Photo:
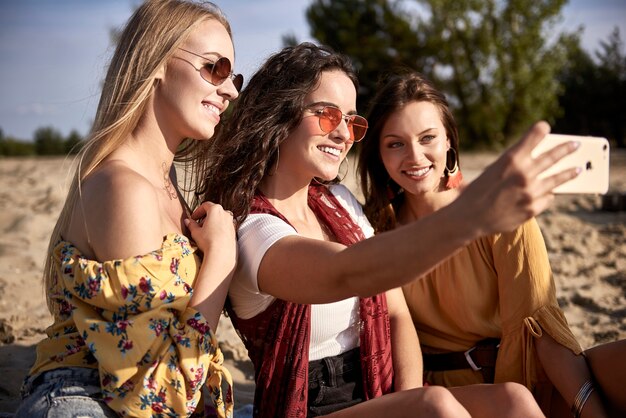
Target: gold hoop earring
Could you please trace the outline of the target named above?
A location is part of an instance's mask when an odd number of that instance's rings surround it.
[[[453,152],[454,165],[452,169],[449,168],[447,158],[446,161],[446,166],[444,172],[447,178],[445,182],[445,188],[449,190],[459,187],[463,180],[462,174],[459,168],[458,160],[458,156],[456,150],[452,147],[448,149]]]
[[[458,162],[458,157],[455,149],[451,147],[447,151],[452,151],[453,155],[454,164],[452,169],[449,168],[447,159],[446,158],[446,163],[445,172],[447,176],[455,176],[459,169]]]

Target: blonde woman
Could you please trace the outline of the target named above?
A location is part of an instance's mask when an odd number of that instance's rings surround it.
[[[224,394],[220,387],[231,379],[221,365],[222,358],[213,331],[217,324],[235,263],[236,245],[231,213],[208,201],[189,214],[173,175],[173,161],[186,138],[205,140],[212,137],[224,111],[238,95],[243,77],[233,74],[234,50],[229,23],[214,4],[167,0],[156,0],[143,3],[128,21],[108,69],[93,129],[85,147],[66,201],[51,238],[44,276],[48,302],[55,321],[37,348],[37,358],[23,387],[24,400],[17,413],[17,417],[62,416],[188,416],[210,407],[220,416],[232,416],[232,396],[229,383]],[[203,402],[201,391],[206,382],[213,402]],[[193,144],[186,150],[202,148],[202,144]],[[194,162],[193,152],[186,161]]]

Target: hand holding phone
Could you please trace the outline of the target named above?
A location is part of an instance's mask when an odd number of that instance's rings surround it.
[[[531,154],[533,158],[554,147],[564,142],[573,141],[578,141],[580,146],[576,151],[562,159],[541,174],[538,178],[544,178],[570,168],[579,167],[582,171],[577,177],[555,188],[552,192],[563,194],[606,194],[609,186],[609,141],[605,138],[599,137],[553,134],[548,134],[534,149]]]

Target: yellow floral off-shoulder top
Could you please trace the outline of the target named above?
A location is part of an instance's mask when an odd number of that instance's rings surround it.
[[[161,248],[148,254],[125,259],[102,262],[87,259],[68,241],[60,241],[53,250],[56,272],[50,295],[60,308],[47,332],[48,337],[37,345],[37,358],[30,375],[62,367],[85,367],[98,369],[104,398],[108,405],[122,416],[151,417],[188,416],[203,409],[209,416],[232,417],[232,382],[228,371],[222,367],[223,359],[215,335],[201,314],[188,306],[194,282],[200,267],[200,261],[188,239],[180,234],[169,234],[164,239]],[[206,390],[201,389],[206,380]],[[209,396],[204,400],[203,392]]]

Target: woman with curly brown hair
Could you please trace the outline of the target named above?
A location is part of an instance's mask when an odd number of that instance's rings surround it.
[[[575,175],[573,170],[545,180],[535,180],[539,173],[575,148],[569,143],[532,162],[529,151],[547,132],[547,124],[539,124],[474,184],[475,191],[440,213],[392,232],[368,239],[373,232],[356,199],[342,185],[330,185],[353,143],[363,139],[368,122],[356,112],[357,79],[348,59],[323,47],[305,43],[274,54],[259,68],[240,97],[231,117],[212,145],[203,199],[218,202],[233,212],[238,225],[239,262],[229,292],[231,316],[254,364],[256,386],[254,413],[256,417],[317,416],[456,416],[542,416],[530,393],[519,384],[483,385],[447,390],[440,387],[421,387],[421,363],[414,354],[419,345],[399,287],[417,278],[469,241],[487,233],[512,229],[547,206],[550,189]],[[463,222],[461,212],[473,217],[474,223]]]

